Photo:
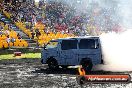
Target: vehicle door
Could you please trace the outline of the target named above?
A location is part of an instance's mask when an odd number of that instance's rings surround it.
[[[100,57],[101,53],[99,46],[99,44],[98,39],[81,39],[79,43],[79,52],[80,50],[79,55],[79,59],[81,60],[83,58],[90,58],[93,62],[97,63],[95,62],[98,61]]]
[[[63,65],[76,65],[77,64],[77,60],[78,56],[77,58],[78,46],[78,40],[74,39],[69,39],[71,40],[62,40],[61,44],[61,48],[60,52],[61,50],[60,54],[61,58],[65,60],[65,64],[64,62]]]

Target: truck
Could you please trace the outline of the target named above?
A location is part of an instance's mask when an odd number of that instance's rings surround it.
[[[69,66],[73,66],[80,65],[87,71],[91,71],[93,66],[99,64],[103,63],[101,47],[101,45],[99,37],[93,36],[89,36],[87,37],[83,37],[67,38],[62,38],[54,40],[49,41],[42,49],[41,56],[41,63],[44,64],[48,64],[49,68],[53,70],[57,69],[60,66],[64,68],[68,67]]]

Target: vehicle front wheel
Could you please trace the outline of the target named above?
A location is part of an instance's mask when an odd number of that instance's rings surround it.
[[[54,59],[52,59],[48,61],[49,70],[50,69],[54,70],[57,69],[59,67],[57,61]]]

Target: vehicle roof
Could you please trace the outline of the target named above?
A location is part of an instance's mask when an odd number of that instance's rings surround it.
[[[79,37],[73,37],[61,38],[53,40],[51,41],[54,41],[64,40],[75,39],[98,39],[100,37],[98,36],[83,36]]]

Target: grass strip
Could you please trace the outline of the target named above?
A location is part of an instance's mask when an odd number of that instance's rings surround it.
[[[41,53],[22,53],[21,56],[18,56],[14,57],[14,54],[12,54],[0,55],[0,60],[5,59],[15,59],[28,58],[30,59],[35,58],[41,58]]]

